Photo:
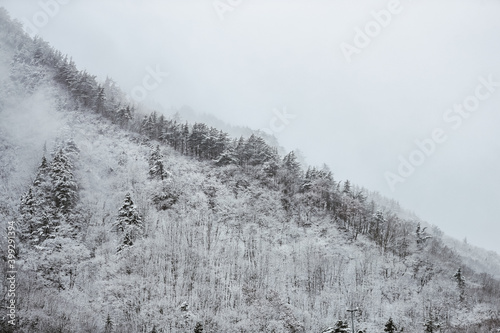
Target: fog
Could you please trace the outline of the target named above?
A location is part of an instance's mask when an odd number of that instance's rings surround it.
[[[300,149],[312,165],[329,164],[338,182],[346,179],[395,199],[424,219],[438,226],[449,235],[500,253],[499,195],[500,143],[499,125],[500,89],[499,35],[500,31],[500,2],[491,0],[393,1],[372,1],[266,0],[192,0],[188,1],[58,0],[22,1],[0,0],[0,4],[24,24],[31,34],[37,33],[58,49],[72,56],[79,68],[84,68],[103,81],[109,75],[137,102],[176,108],[186,105],[201,113],[210,113],[230,124],[243,125],[273,133],[287,150]]]

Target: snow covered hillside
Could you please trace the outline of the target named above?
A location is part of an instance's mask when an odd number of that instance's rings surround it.
[[[500,262],[495,254],[474,258],[439,232],[386,200],[346,181],[337,180],[327,166],[302,168],[293,151],[283,156],[258,135],[233,139],[225,132],[202,123],[180,123],[153,110],[145,110],[128,102],[111,78],[101,83],[41,39],[32,39],[0,9],[0,219],[4,225],[0,237],[3,264],[1,269],[4,304],[16,304],[14,313],[3,306],[0,332],[326,332],[346,332],[352,324],[348,308],[357,308],[353,320],[357,332],[420,332],[471,332],[491,332],[500,327]],[[15,297],[7,296],[11,283],[10,262],[15,261]],[[7,252],[8,244],[15,244],[15,251]]]

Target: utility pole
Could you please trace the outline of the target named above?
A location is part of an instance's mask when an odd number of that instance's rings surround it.
[[[352,332],[353,333],[355,333],[354,322],[354,312],[359,311],[359,308],[357,307],[354,309],[347,309],[346,311],[351,313]]]

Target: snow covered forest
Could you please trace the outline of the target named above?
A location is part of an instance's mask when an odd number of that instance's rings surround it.
[[[335,179],[328,166],[304,167],[294,152],[279,155],[280,148],[257,134],[237,138],[203,123],[190,123],[130,103],[111,77],[102,83],[42,39],[32,38],[0,7],[0,203],[3,304],[7,304],[8,277],[7,222],[15,222],[17,272],[15,325],[11,325],[4,305],[0,332],[52,333],[57,332],[197,332],[352,332],[352,321],[357,332],[369,333],[388,332],[496,332],[500,327],[500,256],[452,239],[392,201],[346,180]],[[357,309],[352,316],[346,309]]]

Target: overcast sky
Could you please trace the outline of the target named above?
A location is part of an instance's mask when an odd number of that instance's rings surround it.
[[[0,5],[58,49],[72,56],[79,68],[85,69],[102,79],[109,75],[128,93],[146,91],[146,101],[160,103],[166,107],[188,105],[198,112],[211,113],[225,122],[273,132],[287,150],[300,149],[312,165],[329,164],[338,181],[346,179],[395,199],[427,221],[438,226],[449,235],[500,253],[500,210],[498,186],[500,182],[500,83],[500,25],[500,2],[493,0],[403,0],[399,1],[357,0],[224,0],[133,1],[129,0],[0,0]],[[149,76],[151,71],[157,71],[157,83]]]

